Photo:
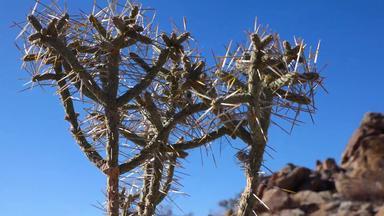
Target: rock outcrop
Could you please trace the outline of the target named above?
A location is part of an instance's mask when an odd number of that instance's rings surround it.
[[[377,113],[366,113],[360,126],[353,135],[348,144],[342,157],[340,166],[331,158],[316,162],[316,168],[313,170],[307,168],[289,164],[280,171],[262,179],[258,191],[258,197],[263,201],[258,203],[255,211],[264,216],[278,215],[295,216],[307,215],[318,216],[384,216],[384,115]]]
[[[338,192],[346,198],[356,200],[367,200],[367,201],[380,199],[384,199],[384,115],[376,113],[367,113],[364,118],[361,124],[352,137],[342,157],[341,166],[347,171],[335,177],[335,181]]]

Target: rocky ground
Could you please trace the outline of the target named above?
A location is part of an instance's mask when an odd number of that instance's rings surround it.
[[[258,203],[255,210],[260,215],[265,216],[276,215],[283,216],[300,216],[304,215],[319,216],[327,215],[344,216],[384,216],[384,115],[377,113],[366,113],[360,126],[354,133],[343,154],[341,161],[339,165],[331,158],[324,161],[317,161],[317,165],[315,170],[289,164],[280,171],[263,179],[258,190],[258,197],[262,200],[265,205]],[[228,210],[227,215],[232,215],[232,210]]]

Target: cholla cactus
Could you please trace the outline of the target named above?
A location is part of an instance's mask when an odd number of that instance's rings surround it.
[[[218,128],[212,115],[199,116],[208,108],[190,89],[189,84],[190,80],[204,82],[203,77],[205,64],[185,42],[191,38],[188,32],[174,32],[169,35],[164,33],[160,34],[152,27],[151,20],[142,15],[144,10],[128,1],[125,5],[110,5],[90,14],[70,15],[53,6],[38,5],[42,10],[36,10],[28,16],[28,21],[21,34],[24,39],[24,61],[31,74],[33,83],[49,84],[55,87],[61,98],[67,119],[71,125],[71,132],[84,153],[107,177],[107,211],[109,215],[129,215],[133,214],[146,215],[153,215],[157,206],[170,190],[178,158],[187,156],[186,150],[201,146],[225,134],[226,130]],[[126,185],[120,184],[119,177]]]
[[[127,215],[151,216],[155,214],[156,207],[173,188],[174,172],[181,162],[177,159],[188,157],[187,150],[203,146],[223,136],[239,137],[248,147],[239,153],[247,175],[247,187],[242,196],[238,215],[250,215],[255,199],[253,195],[258,183],[257,174],[260,168],[267,141],[267,133],[272,115],[287,118],[285,111],[289,110],[295,113],[302,111],[313,113],[312,98],[314,90],[321,80],[314,67],[304,56],[304,43],[292,48],[286,41],[282,50],[277,36],[268,35],[262,38],[256,32],[250,36],[252,42],[249,50],[237,49],[241,57],[234,55],[228,64],[229,51],[218,69],[207,68],[204,60],[188,42],[191,36],[187,31],[175,31],[169,34],[161,33],[152,26],[152,20],[145,9],[128,1],[123,4],[114,1],[103,8],[95,5],[92,13],[75,15],[68,14],[54,3],[50,6],[37,3],[21,33],[24,49],[24,65],[31,75],[32,83],[54,86],[61,99],[65,113],[65,119],[71,124],[71,132],[83,153],[107,178],[106,211],[110,216]]]
[[[247,180],[247,184],[240,198],[237,215],[252,215],[255,204],[260,201],[256,195],[259,182],[259,175],[268,139],[268,132],[272,119],[283,119],[289,122],[294,126],[300,112],[305,112],[311,114],[315,112],[314,101],[315,89],[322,85],[322,79],[317,71],[316,66],[318,48],[306,58],[304,50],[306,46],[301,40],[293,48],[288,41],[281,42],[277,34],[259,34],[257,30],[249,35],[250,41],[249,49],[238,48],[232,56],[229,47],[227,53],[216,73],[219,77],[223,94],[234,97],[239,96],[247,100],[242,103],[232,104],[227,113],[230,117],[238,119],[237,131],[235,135],[241,139],[247,146],[236,155],[244,168]]]

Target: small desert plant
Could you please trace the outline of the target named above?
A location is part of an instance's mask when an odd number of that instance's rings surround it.
[[[205,59],[197,52],[186,29],[169,33],[160,33],[148,12],[139,5],[128,1],[123,4],[117,2],[109,3],[103,8],[96,5],[90,14],[80,13],[76,15],[69,14],[54,3],[47,5],[38,3],[30,14],[20,36],[22,40],[25,68],[30,72],[33,83],[55,87],[63,105],[66,120],[70,123],[72,135],[87,158],[107,176],[106,211],[110,216],[127,215],[154,215],[157,207],[172,189],[175,178],[174,171],[180,163],[180,159],[188,156],[187,150],[203,146],[223,136],[241,139],[247,146],[237,154],[244,167],[247,179],[247,185],[240,199],[237,215],[250,215],[257,200],[256,193],[259,173],[267,143],[267,133],[273,115],[290,121],[289,115],[293,112],[294,119],[302,111],[312,113],[314,90],[321,80],[312,61],[317,58],[317,54],[307,59],[304,55],[305,46],[301,40],[293,47],[287,42],[280,42],[278,35],[261,33],[257,30],[249,35],[251,42],[248,49],[240,47],[232,54],[230,48],[217,66],[207,68]]]

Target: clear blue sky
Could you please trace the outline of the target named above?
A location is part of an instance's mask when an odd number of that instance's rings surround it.
[[[323,0],[319,1],[297,0],[264,1],[256,0],[195,0],[191,1],[171,0],[161,0],[155,1],[145,0],[143,5],[156,8],[158,12],[157,20],[162,29],[169,29],[172,19],[178,23],[185,15],[188,19],[189,27],[205,54],[210,55],[212,49],[219,54],[224,53],[224,45],[231,40],[244,41],[245,36],[244,31],[252,28],[254,17],[258,16],[261,23],[268,24],[284,38],[291,39],[295,36],[303,37],[309,44],[314,44],[321,38],[320,65],[329,65],[322,73],[327,78],[326,86],[330,93],[318,95],[316,121],[313,126],[307,118],[306,124],[296,128],[293,135],[289,136],[273,127],[270,136],[270,143],[278,152],[272,152],[274,159],[267,157],[266,165],[272,170],[277,171],[288,162],[313,167],[315,160],[333,157],[338,160],[348,140],[366,111],[384,111],[383,81],[384,43],[384,0]],[[29,215],[34,216],[46,216],[50,215],[67,216],[102,215],[100,211],[90,205],[103,200],[104,178],[85,158],[71,138],[57,97],[48,89],[37,89],[20,93],[28,75],[20,69],[20,55],[14,45],[14,39],[19,30],[10,28],[11,22],[24,20],[28,10],[35,4],[33,0],[1,1],[0,16],[0,59],[1,63],[0,76],[1,83],[0,130],[1,143],[0,200],[0,215],[9,216]],[[223,151],[215,150],[217,168],[210,157],[201,157],[198,150],[185,163],[184,172],[189,174],[183,178],[184,191],[191,197],[172,196],[177,204],[186,212],[193,212],[198,216],[203,216],[218,209],[217,202],[222,199],[232,197],[241,190],[244,184],[244,177],[233,157],[234,153],[229,146],[222,146]],[[67,0],[68,6],[75,10],[79,9],[88,10],[92,0],[85,1]]]

